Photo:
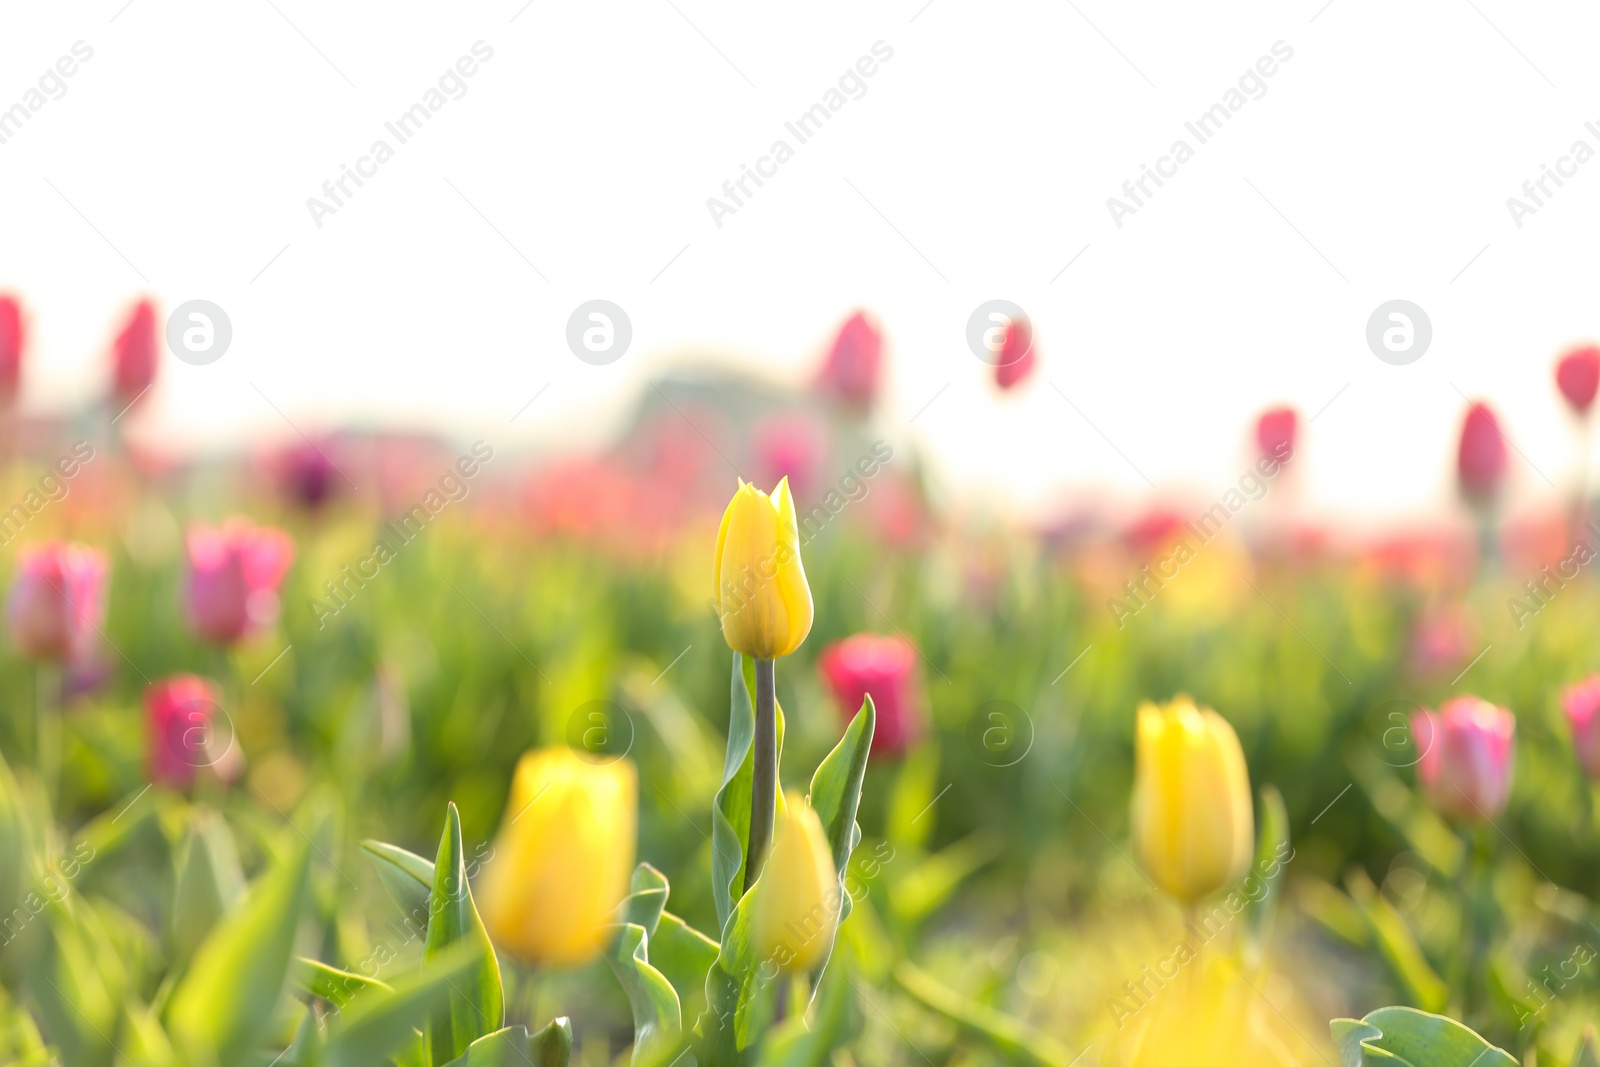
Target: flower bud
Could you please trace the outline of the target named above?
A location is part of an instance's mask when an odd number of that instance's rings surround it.
[[[1586,344],[1574,348],[1565,353],[1558,362],[1556,373],[1556,382],[1561,393],[1574,412],[1581,417],[1587,415],[1600,387],[1600,345]]]
[[[1600,780],[1600,675],[1595,675],[1568,688],[1562,696],[1562,705],[1571,728],[1574,748],[1584,772],[1591,778]]]
[[[1017,386],[1030,375],[1037,361],[1037,349],[1035,345],[1030,322],[1025,319],[1017,319],[1008,323],[1004,329],[1001,348],[995,364],[995,380],[1001,389],[1009,390]]]
[[[771,848],[754,891],[752,933],[754,945],[764,965],[769,962],[783,972],[809,970],[821,962],[830,949],[841,908],[837,871],[818,815],[799,792],[790,791],[776,816]]]
[[[1505,807],[1511,785],[1511,756],[1515,719],[1509,711],[1479,698],[1466,695],[1446,703],[1438,712],[1421,710],[1411,717],[1411,734],[1422,756],[1417,764],[1419,784],[1430,805],[1448,817],[1469,821],[1493,820]]]
[[[848,405],[864,409],[870,407],[878,391],[881,374],[882,334],[862,311],[857,311],[842,325],[827,359],[818,376],[817,385],[819,391],[833,396]]]
[[[145,694],[147,738],[147,773],[151,782],[185,790],[192,785],[198,768],[212,766],[225,778],[239,767],[231,735],[220,738],[213,737],[214,719],[220,707],[218,693],[212,683],[193,675],[178,675],[149,686]]]
[[[85,546],[52,541],[22,552],[6,604],[6,621],[11,640],[24,655],[34,659],[65,660],[86,652],[104,618],[106,559],[100,551]]]
[[[1482,402],[1474,402],[1469,409],[1463,425],[1458,452],[1458,469],[1459,483],[1463,493],[1471,501],[1488,501],[1496,494],[1504,478],[1507,464],[1507,451],[1505,441],[1493,412]]]
[[[1257,421],[1255,434],[1258,451],[1261,457],[1269,457],[1285,462],[1293,456],[1298,430],[1298,414],[1294,408],[1286,406],[1276,406],[1263,411]]]
[[[0,399],[8,401],[16,396],[20,380],[24,347],[26,338],[26,326],[19,302],[12,296],[0,294]]]
[[[871,695],[876,711],[876,723],[871,746],[872,755],[896,755],[908,749],[921,734],[924,714],[921,694],[916,683],[916,648],[900,637],[858,634],[828,646],[819,659],[820,669],[846,723],[856,715],[866,695]]]
[[[1211,709],[1198,709],[1191,699],[1180,696],[1162,707],[1146,701],[1138,710],[1132,824],[1135,846],[1143,867],[1161,889],[1187,904],[1238,881],[1244,874],[1253,850],[1254,822],[1248,770],[1238,738],[1231,726]]]
[[[716,602],[725,641],[734,650],[757,659],[770,659],[791,654],[808,635],[813,619],[813,604],[800,556],[796,512],[786,477],[769,496],[742,480],[723,517],[715,550]]]
[[[486,929],[498,947],[531,963],[578,966],[600,953],[618,916],[613,913],[626,895],[635,855],[637,815],[637,774],[630,760],[594,764],[564,746],[527,752],[516,767],[504,819],[479,881],[477,899]]]
[[[200,636],[218,643],[232,643],[274,622],[278,611],[278,588],[294,556],[294,546],[287,533],[268,527],[256,527],[242,519],[229,519],[221,528],[191,527],[186,539],[187,567],[184,590],[184,605],[190,624]]]
[[[158,331],[154,303],[148,299],[142,299],[135,306],[113,345],[113,392],[122,404],[130,404],[154,382],[158,357]]]

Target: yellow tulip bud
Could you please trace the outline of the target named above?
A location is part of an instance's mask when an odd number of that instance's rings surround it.
[[[1141,863],[1158,886],[1185,904],[1193,902],[1242,878],[1253,850],[1253,811],[1248,771],[1238,738],[1231,726],[1211,709],[1198,709],[1190,698],[1180,697],[1162,707],[1146,701],[1138,710],[1135,779],[1132,804],[1132,831]]]
[[[789,792],[776,817],[771,848],[754,891],[752,927],[753,942],[761,960],[785,972],[807,970],[819,964],[831,946],[841,905],[836,867],[818,815],[800,793]]]
[[[813,618],[813,603],[800,558],[796,511],[786,476],[769,496],[742,480],[725,512],[718,535],[715,555],[716,603],[725,640],[732,649],[756,659],[769,659],[787,655],[797,649],[809,632]]]
[[[624,759],[601,766],[564,747],[528,751],[516,767],[506,813],[479,881],[477,898],[484,923],[493,941],[503,949],[530,962],[569,965],[585,963],[600,952],[609,934],[608,926],[618,921],[615,909],[625,897],[635,855],[637,812],[637,773],[632,763]]]

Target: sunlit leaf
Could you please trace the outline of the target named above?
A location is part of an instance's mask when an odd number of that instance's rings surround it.
[[[474,1040],[500,1029],[503,1023],[503,996],[499,964],[471,895],[457,809],[452,802],[447,806],[446,823],[435,864],[424,955],[429,961],[462,945],[471,946],[479,965],[452,984],[448,1003],[435,1010],[426,1029],[429,1062],[436,1067],[460,1056]]]

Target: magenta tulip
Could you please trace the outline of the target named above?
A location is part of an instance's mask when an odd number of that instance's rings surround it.
[[[1567,688],[1562,697],[1562,704],[1572,732],[1574,749],[1585,772],[1591,778],[1600,779],[1600,675],[1594,675]]]
[[[1458,452],[1458,468],[1459,482],[1463,492],[1468,498],[1477,501],[1487,501],[1496,494],[1504,478],[1507,464],[1507,447],[1495,416],[1485,403],[1475,402],[1470,406],[1463,425]]]
[[[1298,433],[1298,414],[1292,407],[1278,406],[1266,410],[1259,416],[1256,427],[1256,442],[1261,456],[1274,458],[1286,463],[1293,455]]]
[[[864,409],[870,407],[878,392],[881,375],[882,333],[863,311],[857,311],[844,323],[818,376],[817,386],[820,391],[836,398],[851,406]]]
[[[187,571],[183,601],[191,627],[201,636],[216,643],[232,643],[274,622],[278,612],[278,589],[295,553],[290,536],[274,528],[252,526],[247,520],[230,518],[221,528],[193,527],[187,535]]]
[[[1503,810],[1510,794],[1512,745],[1516,721],[1509,711],[1476,697],[1466,696],[1447,702],[1438,712],[1420,711],[1411,718],[1411,735],[1421,754],[1417,772],[1423,794],[1434,808],[1446,816],[1466,821],[1492,820]]]
[[[19,301],[8,295],[0,297],[0,398],[10,398],[15,396],[18,390],[22,366],[23,350],[26,337],[25,325]]]
[[[103,553],[85,546],[51,541],[22,551],[6,604],[7,627],[13,644],[26,656],[34,659],[63,661],[84,654],[104,618],[107,563]]]
[[[1030,322],[1024,318],[1008,322],[1004,330],[1002,344],[995,367],[995,380],[1001,389],[1010,390],[1023,382],[1031,373],[1037,361],[1037,352]]]
[[[1556,379],[1559,390],[1577,415],[1586,416],[1600,388],[1600,347],[1592,343],[1570,349],[1559,360],[1556,371]]]
[[[158,327],[154,303],[148,299],[142,299],[135,306],[113,345],[113,392],[122,403],[131,404],[154,382],[159,352],[158,345]]]
[[[214,741],[212,733],[219,706],[218,692],[210,682],[192,675],[178,675],[150,685],[145,692],[147,739],[147,774],[151,782],[183,789],[192,785],[198,768],[215,764],[231,751],[232,736]],[[218,744],[227,745],[223,751],[218,751]]]
[[[898,637],[882,637],[870,634],[858,634],[832,644],[823,651],[819,660],[820,669],[845,721],[849,721],[859,710],[864,696],[870,694],[875,705],[876,723],[871,749],[874,755],[895,755],[907,749],[922,733],[924,710],[915,672],[917,653],[913,645]]]

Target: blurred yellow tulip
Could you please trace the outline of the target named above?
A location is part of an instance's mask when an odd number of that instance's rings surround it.
[[[1135,779],[1132,804],[1132,832],[1141,863],[1159,887],[1187,905],[1242,878],[1253,850],[1253,811],[1248,771],[1238,738],[1231,726],[1211,709],[1198,709],[1190,698],[1180,697],[1161,707],[1147,701],[1138,708]]]
[[[809,970],[821,962],[831,946],[841,904],[837,872],[820,819],[801,794],[791,791],[777,814],[773,842],[754,893],[752,928],[754,944],[764,967],[768,962],[782,972]]]
[[[609,925],[618,921],[614,911],[625,896],[635,856],[637,815],[637,774],[632,762],[591,763],[569,748],[531,750],[522,757],[515,772],[505,817],[479,881],[478,901],[487,931],[499,947],[530,962],[564,965],[583,964],[598,954],[607,939]]]
[[[800,556],[796,510],[786,476],[769,496],[742,480],[722,519],[715,551],[716,604],[725,640],[732,649],[756,659],[770,659],[787,655],[796,650],[810,631],[813,618],[813,604]]]

